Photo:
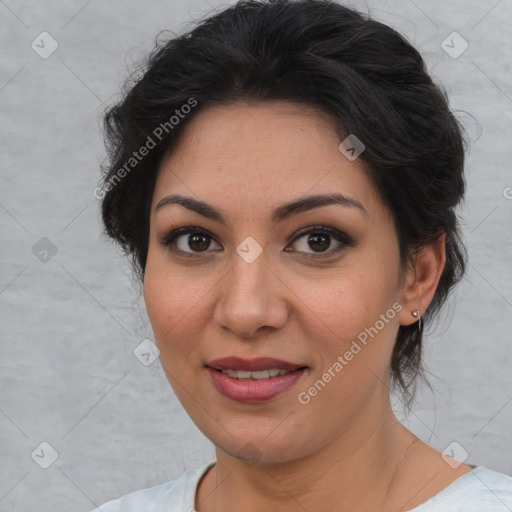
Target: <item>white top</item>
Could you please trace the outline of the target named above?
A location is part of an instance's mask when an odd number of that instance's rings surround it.
[[[512,512],[512,477],[491,470],[481,466],[477,466],[471,471],[461,476],[433,497],[408,512]],[[194,512],[195,497],[197,485],[200,479],[215,462],[215,460],[199,468],[183,473],[179,478],[150,488],[139,490],[107,503],[91,512]]]

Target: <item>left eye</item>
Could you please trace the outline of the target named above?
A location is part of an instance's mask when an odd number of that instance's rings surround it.
[[[293,243],[298,245],[297,252],[302,252],[310,255],[314,257],[326,254],[333,254],[338,252],[347,246],[351,245],[351,241],[347,236],[336,230],[326,227],[320,226],[305,232],[304,232],[295,238]],[[339,247],[337,249],[329,250],[333,243],[333,238]],[[314,252],[308,252],[308,249],[312,250]]]

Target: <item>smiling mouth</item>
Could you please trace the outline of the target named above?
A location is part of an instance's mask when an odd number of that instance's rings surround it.
[[[275,398],[289,390],[301,380],[309,372],[309,367],[276,361],[272,362],[267,361],[264,367],[262,361],[253,360],[252,362],[239,363],[246,369],[239,369],[229,368],[235,361],[221,363],[224,367],[215,367],[205,364],[205,368],[209,373],[213,384],[219,393],[231,400],[251,404],[260,404]],[[274,365],[287,366],[290,368],[275,368]],[[216,366],[220,363],[210,362]],[[254,368],[248,370],[247,366]]]

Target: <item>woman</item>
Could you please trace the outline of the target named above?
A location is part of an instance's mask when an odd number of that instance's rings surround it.
[[[106,232],[130,255],[143,286],[147,310],[168,380],[191,419],[216,446],[216,460],[171,482],[136,492],[101,506],[102,511],[294,511],[457,511],[506,510],[512,508],[512,478],[485,468],[450,460],[411,433],[394,418],[389,399],[393,386],[410,405],[416,377],[421,374],[422,326],[431,321],[464,271],[465,258],[454,210],[464,196],[464,146],[460,128],[450,111],[443,91],[433,84],[417,51],[392,29],[328,0],[281,1],[272,2],[244,1],[202,22],[195,30],[156,49],[143,76],[106,116],[106,135],[111,157],[100,196]]]

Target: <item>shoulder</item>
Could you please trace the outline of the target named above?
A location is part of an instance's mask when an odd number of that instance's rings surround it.
[[[121,497],[108,502],[91,512],[140,512],[142,509],[146,512],[160,511],[165,507],[174,506],[173,510],[177,512],[186,512],[193,509],[196,487],[199,480],[206,470],[215,463],[211,462],[199,468],[185,472],[179,478],[151,487],[138,490]]]
[[[113,500],[109,501],[91,512],[134,512],[137,510],[146,510],[149,505],[171,499],[175,486],[179,479],[171,481],[162,484],[148,488],[138,490]]]
[[[482,466],[478,466],[471,471],[458,478],[449,486],[426,502],[409,512],[444,512],[448,510],[452,512],[509,512],[512,508],[512,477],[502,473],[496,472]]]

